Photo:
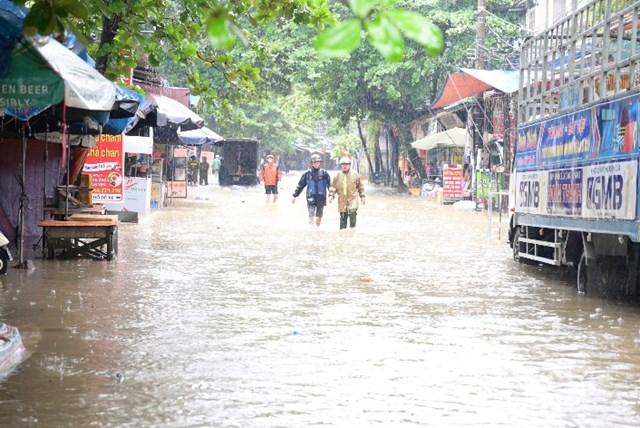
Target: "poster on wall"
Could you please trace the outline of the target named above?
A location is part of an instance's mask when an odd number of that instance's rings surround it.
[[[84,164],[83,172],[91,175],[91,180],[93,192],[93,203],[108,202],[124,202],[124,155],[122,135],[108,135],[102,134],[96,137],[96,147],[92,148],[89,153]]]
[[[173,198],[187,198],[187,183],[184,181],[168,181],[167,184],[167,191],[169,196]]]
[[[152,182],[151,186],[150,203],[150,208],[159,208],[163,206],[164,198],[164,183]]]
[[[443,173],[443,197],[445,201],[456,201],[462,198],[463,182],[463,169],[461,165],[457,164],[444,164]]]
[[[481,169],[483,170],[477,170],[475,175],[476,179],[477,193],[477,206],[486,209],[489,207],[489,203],[492,203],[494,207],[496,204],[498,188],[498,179],[496,173],[493,171]]]

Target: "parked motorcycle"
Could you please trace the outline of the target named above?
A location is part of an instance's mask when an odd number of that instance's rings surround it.
[[[8,247],[9,241],[0,231],[0,274],[4,274],[8,271],[9,262],[13,260],[10,252]]]

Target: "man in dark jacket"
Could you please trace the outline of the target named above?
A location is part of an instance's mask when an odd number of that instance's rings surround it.
[[[320,226],[323,214],[323,210],[326,205],[328,190],[331,182],[331,178],[327,172],[320,168],[322,160],[321,155],[315,154],[311,156],[311,168],[303,173],[293,195],[292,203],[295,203],[296,198],[301,194],[302,190],[306,187],[307,189],[306,193],[307,205],[309,216],[309,224],[314,224],[314,216],[316,226]]]

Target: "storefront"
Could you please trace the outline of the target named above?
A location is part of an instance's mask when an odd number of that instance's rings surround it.
[[[105,207],[108,211],[118,213],[122,221],[137,221],[137,217],[142,217],[149,213],[151,206],[152,180],[152,171],[151,166],[152,162],[153,136],[145,137],[123,135],[124,161],[124,166],[123,170],[124,176],[124,197],[122,201],[105,203]],[[135,214],[126,214],[124,213],[137,213]]]

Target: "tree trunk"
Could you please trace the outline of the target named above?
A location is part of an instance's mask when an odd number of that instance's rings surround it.
[[[391,165],[389,165],[389,170],[394,172],[391,178],[391,185],[394,185],[394,181],[397,188],[405,185],[400,178],[401,176],[399,164],[400,146],[399,142],[394,133],[394,129],[391,125],[387,125],[387,130],[388,134],[392,147],[392,152]]]
[[[380,134],[379,132],[377,141],[375,141],[375,145],[374,149],[375,149],[374,155],[375,167],[375,172],[379,174],[380,178],[382,175],[385,171],[384,171],[382,155],[380,145]]]
[[[369,179],[372,180],[373,176],[373,167],[372,163],[368,149],[366,139],[363,134],[361,126],[361,120],[357,118],[357,124],[359,136],[361,140],[362,145],[368,163],[369,169]]]
[[[111,18],[103,18],[103,26],[100,38],[99,44],[100,48],[106,44],[112,44],[114,40],[121,23],[122,18],[117,15]],[[96,70],[102,74],[105,75],[108,65],[109,57],[106,55],[102,55],[96,59]]]
[[[397,127],[402,130],[401,135],[402,142],[408,146],[408,159],[411,163],[418,176],[421,180],[425,178],[425,169],[421,158],[420,158],[416,149],[410,146],[410,144],[413,140],[413,134],[412,136],[410,125],[404,124]]]

